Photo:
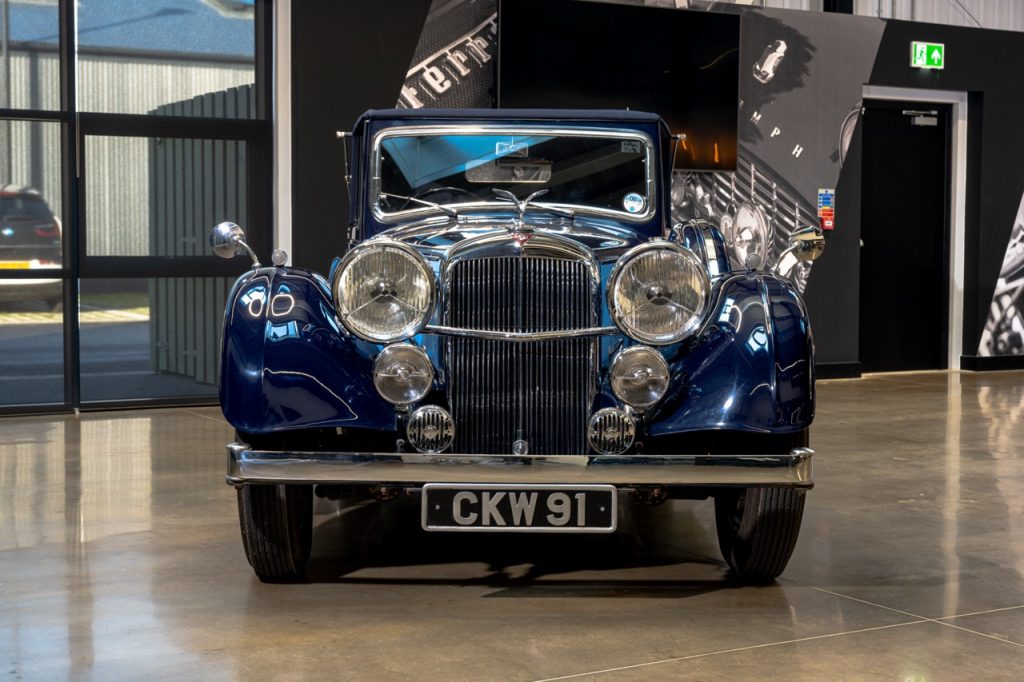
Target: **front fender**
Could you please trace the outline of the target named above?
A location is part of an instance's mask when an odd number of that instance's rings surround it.
[[[814,415],[813,341],[804,305],[797,291],[786,282],[771,274],[731,275],[717,287],[708,323],[693,344],[670,361],[672,384],[668,394],[650,418],[649,433],[654,436],[697,430],[735,430],[753,432],[791,433],[809,427]]]
[[[396,430],[395,410],[380,397],[372,384],[372,359],[378,347],[350,336],[337,320],[326,281],[307,271],[289,268],[264,268],[244,274],[235,284],[225,310],[220,386],[220,402],[226,420],[238,430],[251,433],[266,433],[276,430],[324,426],[346,426],[383,430]]]

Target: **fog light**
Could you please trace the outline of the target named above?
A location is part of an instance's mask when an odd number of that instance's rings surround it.
[[[450,447],[454,436],[454,425],[448,412],[443,408],[428,404],[413,411],[409,418],[406,430],[407,440],[418,451],[426,453],[440,453]]]
[[[618,408],[603,408],[595,413],[591,418],[588,429],[588,440],[592,448],[600,454],[607,455],[616,455],[624,453],[632,446],[635,435],[635,423],[633,418]]]
[[[410,344],[398,344],[386,347],[375,360],[373,371],[374,384],[382,397],[393,404],[402,405],[413,403],[423,398],[431,388],[434,372],[430,359],[423,350]]]
[[[613,360],[610,371],[611,385],[614,394],[621,400],[632,407],[645,408],[654,405],[665,395],[669,385],[669,368],[661,354],[650,348],[642,346],[633,346],[620,351]]]

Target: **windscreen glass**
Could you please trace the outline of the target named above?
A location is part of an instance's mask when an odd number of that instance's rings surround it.
[[[378,204],[383,214],[397,214],[408,211],[429,211],[431,203],[459,207],[488,204],[498,202],[493,189],[507,190],[521,199],[539,190],[548,190],[531,203],[563,206],[642,217],[649,215],[651,203],[647,190],[649,147],[644,139],[636,136],[558,135],[538,132],[507,134],[448,134],[398,135],[385,137],[378,146],[379,189]]]

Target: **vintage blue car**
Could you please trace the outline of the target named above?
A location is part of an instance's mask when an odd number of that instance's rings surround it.
[[[717,226],[703,221],[671,225],[670,188],[675,138],[657,115],[628,111],[370,110],[342,137],[350,153],[350,246],[325,275],[285,265],[287,255],[275,251],[272,267],[260,266],[237,225],[222,222],[211,234],[211,246],[222,257],[248,251],[254,266],[237,280],[226,308],[220,390],[223,413],[238,434],[228,449],[228,482],[237,488],[243,542],[249,562],[263,581],[299,576],[310,552],[313,497],[419,495],[424,531],[605,533],[615,531],[624,494],[646,504],[714,497],[721,549],[736,578],[754,581],[775,578],[789,561],[801,523],[805,492],[813,486],[808,431],[814,415],[813,342],[804,304],[794,285],[764,267],[763,256],[753,253],[733,264]],[[820,255],[824,242],[816,226],[795,231],[788,252],[805,261]]]

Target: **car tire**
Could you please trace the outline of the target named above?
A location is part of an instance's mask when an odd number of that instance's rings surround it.
[[[236,490],[243,545],[248,561],[261,581],[276,582],[292,580],[300,576],[303,568],[309,557],[312,543],[313,489],[311,485],[250,485],[242,485]]]
[[[741,581],[754,583],[771,581],[783,572],[795,547],[801,525],[806,491],[787,487],[752,487],[715,495],[716,526],[721,551],[735,578]]]

